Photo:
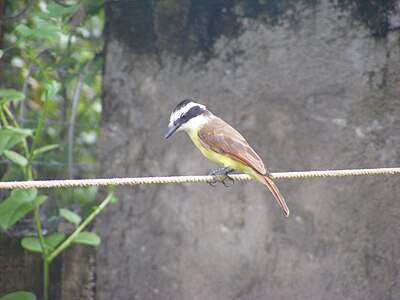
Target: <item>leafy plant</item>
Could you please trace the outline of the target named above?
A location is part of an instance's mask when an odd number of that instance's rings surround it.
[[[5,26],[5,48],[0,50],[1,72],[3,87],[0,88],[0,155],[8,162],[0,166],[3,181],[20,179],[31,180],[42,177],[73,177],[78,174],[75,161],[81,161],[85,166],[96,162],[95,144],[98,132],[98,124],[100,116],[101,61],[103,14],[104,0],[58,1],[53,2],[41,0],[28,2],[15,0],[6,4],[6,13],[12,16],[1,20]],[[7,231],[28,214],[33,213],[36,233],[22,238],[21,244],[26,250],[38,253],[43,257],[43,299],[48,300],[49,265],[61,252],[74,243],[96,246],[100,244],[101,239],[96,233],[84,231],[88,224],[111,202],[115,201],[114,192],[110,190],[107,197],[98,205],[94,207],[97,189],[80,189],[75,192],[55,192],[42,195],[37,189],[13,190],[0,204],[0,227]],[[45,212],[51,211],[56,201],[61,208],[57,210],[58,219],[71,223],[75,230],[68,236],[63,232],[57,232],[55,228],[50,228],[50,234],[46,235],[39,216],[39,211],[47,201]],[[32,293],[21,291],[4,296],[0,299],[37,299]],[[78,169],[80,176],[96,175],[95,169],[84,170]],[[82,216],[67,207],[78,203],[81,207]],[[54,171],[53,165],[62,166]]]

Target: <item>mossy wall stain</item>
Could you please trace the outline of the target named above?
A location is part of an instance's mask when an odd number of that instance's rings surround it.
[[[374,1],[356,0],[340,0],[331,2],[336,3],[337,7],[345,11],[349,11],[354,19],[360,22],[369,29],[372,35],[376,38],[384,38],[388,32],[390,27],[389,22],[390,13],[395,10],[395,6],[397,1],[393,0]]]
[[[280,0],[155,0],[151,1],[110,1],[107,5],[107,16],[109,24],[114,24],[113,28],[107,28],[107,34],[116,35],[136,53],[140,54],[159,53],[165,51],[184,57],[199,53],[205,58],[213,57],[213,46],[218,37],[236,38],[241,32],[241,22],[244,18],[260,21],[270,26],[278,26],[283,20],[296,21],[297,10],[306,7],[312,8],[318,6],[319,0],[304,0],[300,1]],[[395,4],[395,0],[379,1],[345,0],[331,1],[340,9],[350,12],[354,19],[361,22],[370,30],[372,35],[376,37],[384,37],[388,30],[388,17]]]

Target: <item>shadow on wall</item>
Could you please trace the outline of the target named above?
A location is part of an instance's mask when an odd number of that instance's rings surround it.
[[[315,8],[320,1],[316,0],[304,0],[300,1],[278,0],[263,1],[255,0],[236,0],[232,1],[214,0],[204,0],[200,1],[190,0],[178,1],[168,0],[155,2],[147,1],[127,1],[116,6],[110,6],[109,13],[110,21],[116,25],[112,33],[121,41],[128,44],[136,53],[157,53],[165,50],[177,54],[186,58],[199,52],[205,60],[213,57],[213,44],[222,36],[232,39],[239,36],[242,30],[241,22],[245,19],[261,21],[271,26],[279,25],[284,21],[289,23],[293,30],[298,26],[299,10]],[[395,10],[396,0],[376,1],[350,0],[339,0],[336,5],[337,10],[349,11],[353,19],[348,22],[360,22],[370,30],[372,36],[383,39],[391,28],[390,21],[390,12]],[[129,19],[131,25],[128,29],[123,26],[128,22],[112,22],[113,19]],[[153,28],[148,28],[151,23]]]

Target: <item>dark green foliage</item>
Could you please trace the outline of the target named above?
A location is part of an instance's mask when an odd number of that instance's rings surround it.
[[[7,1],[4,18],[5,35],[1,37],[2,48],[0,52],[1,59],[0,116],[0,153],[2,161],[0,165],[0,176],[3,181],[20,180],[32,180],[41,178],[52,179],[58,178],[96,176],[96,168],[87,169],[77,168],[77,161],[81,165],[94,166],[96,159],[95,145],[97,138],[100,115],[100,105],[102,61],[101,53],[103,44],[102,37],[104,0],[67,1],[58,3],[49,1],[15,1]],[[55,191],[46,195],[40,195],[38,189],[14,190],[0,200],[0,228],[17,234],[18,221],[32,213],[34,222],[28,236],[22,238],[21,245],[24,249],[41,254],[43,259],[43,299],[48,299],[49,265],[59,254],[73,243],[78,243],[93,246],[99,245],[101,240],[97,234],[83,231],[94,217],[106,207],[114,198],[111,194],[97,207],[97,189],[90,188],[77,190],[77,192]],[[32,293],[19,292],[7,295],[4,299],[36,299]],[[69,235],[56,230],[62,222],[74,225],[74,231]],[[74,207],[74,210],[65,208],[57,208],[61,206]],[[46,229],[42,223],[43,216],[49,219],[44,222]]]

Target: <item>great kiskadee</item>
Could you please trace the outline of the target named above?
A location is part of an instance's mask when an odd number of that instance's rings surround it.
[[[199,149],[203,155],[211,161],[221,165],[229,171],[236,170],[245,173],[267,186],[280,205],[285,215],[289,216],[289,210],[284,200],[277,187],[272,180],[270,174],[266,169],[261,159],[258,155],[250,146],[240,133],[221,119],[212,114],[204,105],[186,99],[177,104],[172,113],[165,138],[169,137],[176,131],[185,130],[188,134],[195,145]]]

